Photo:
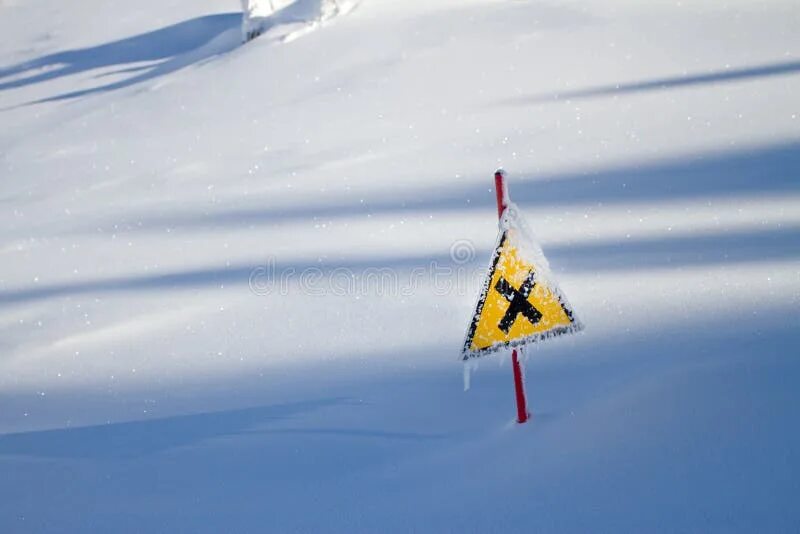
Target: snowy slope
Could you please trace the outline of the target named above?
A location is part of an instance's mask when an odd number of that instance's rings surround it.
[[[320,0],[299,0],[277,14],[264,35],[242,47],[238,2],[230,0],[138,2],[29,0],[0,3],[0,347],[0,532],[501,531],[795,531],[798,527],[800,310],[800,11],[794,1],[646,2],[470,0],[362,0],[347,14],[316,25]],[[509,171],[511,195],[524,211],[587,331],[531,349],[525,362],[533,422],[516,427],[509,361],[497,356],[482,361],[465,394],[457,355],[497,229],[491,174],[500,164]]]

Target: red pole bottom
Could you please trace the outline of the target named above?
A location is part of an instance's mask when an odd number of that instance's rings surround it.
[[[531,417],[527,410],[524,386],[522,372],[518,357],[518,353],[516,349],[514,349],[512,355],[515,388],[517,409],[518,416],[516,421],[520,424],[524,423]]]

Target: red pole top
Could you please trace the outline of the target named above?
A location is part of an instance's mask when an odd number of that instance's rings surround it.
[[[498,214],[498,219],[502,218],[502,214],[509,201],[506,180],[506,172],[502,169],[498,169],[495,173],[495,187],[497,204]]]

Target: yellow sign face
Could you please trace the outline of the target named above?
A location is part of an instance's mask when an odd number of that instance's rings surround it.
[[[515,347],[538,341],[549,337],[581,330],[581,325],[574,318],[573,313],[557,287],[538,271],[542,271],[532,261],[525,258],[509,238],[509,232],[515,230],[504,230],[501,236],[463,348],[463,360],[473,358],[506,347]]]

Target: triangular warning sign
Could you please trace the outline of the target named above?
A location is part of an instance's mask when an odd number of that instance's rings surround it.
[[[535,342],[549,337],[579,331],[582,327],[551,275],[547,261],[530,234],[516,207],[512,204],[505,211],[502,217],[499,237],[463,348],[463,360],[478,357],[505,347],[516,347]]]

